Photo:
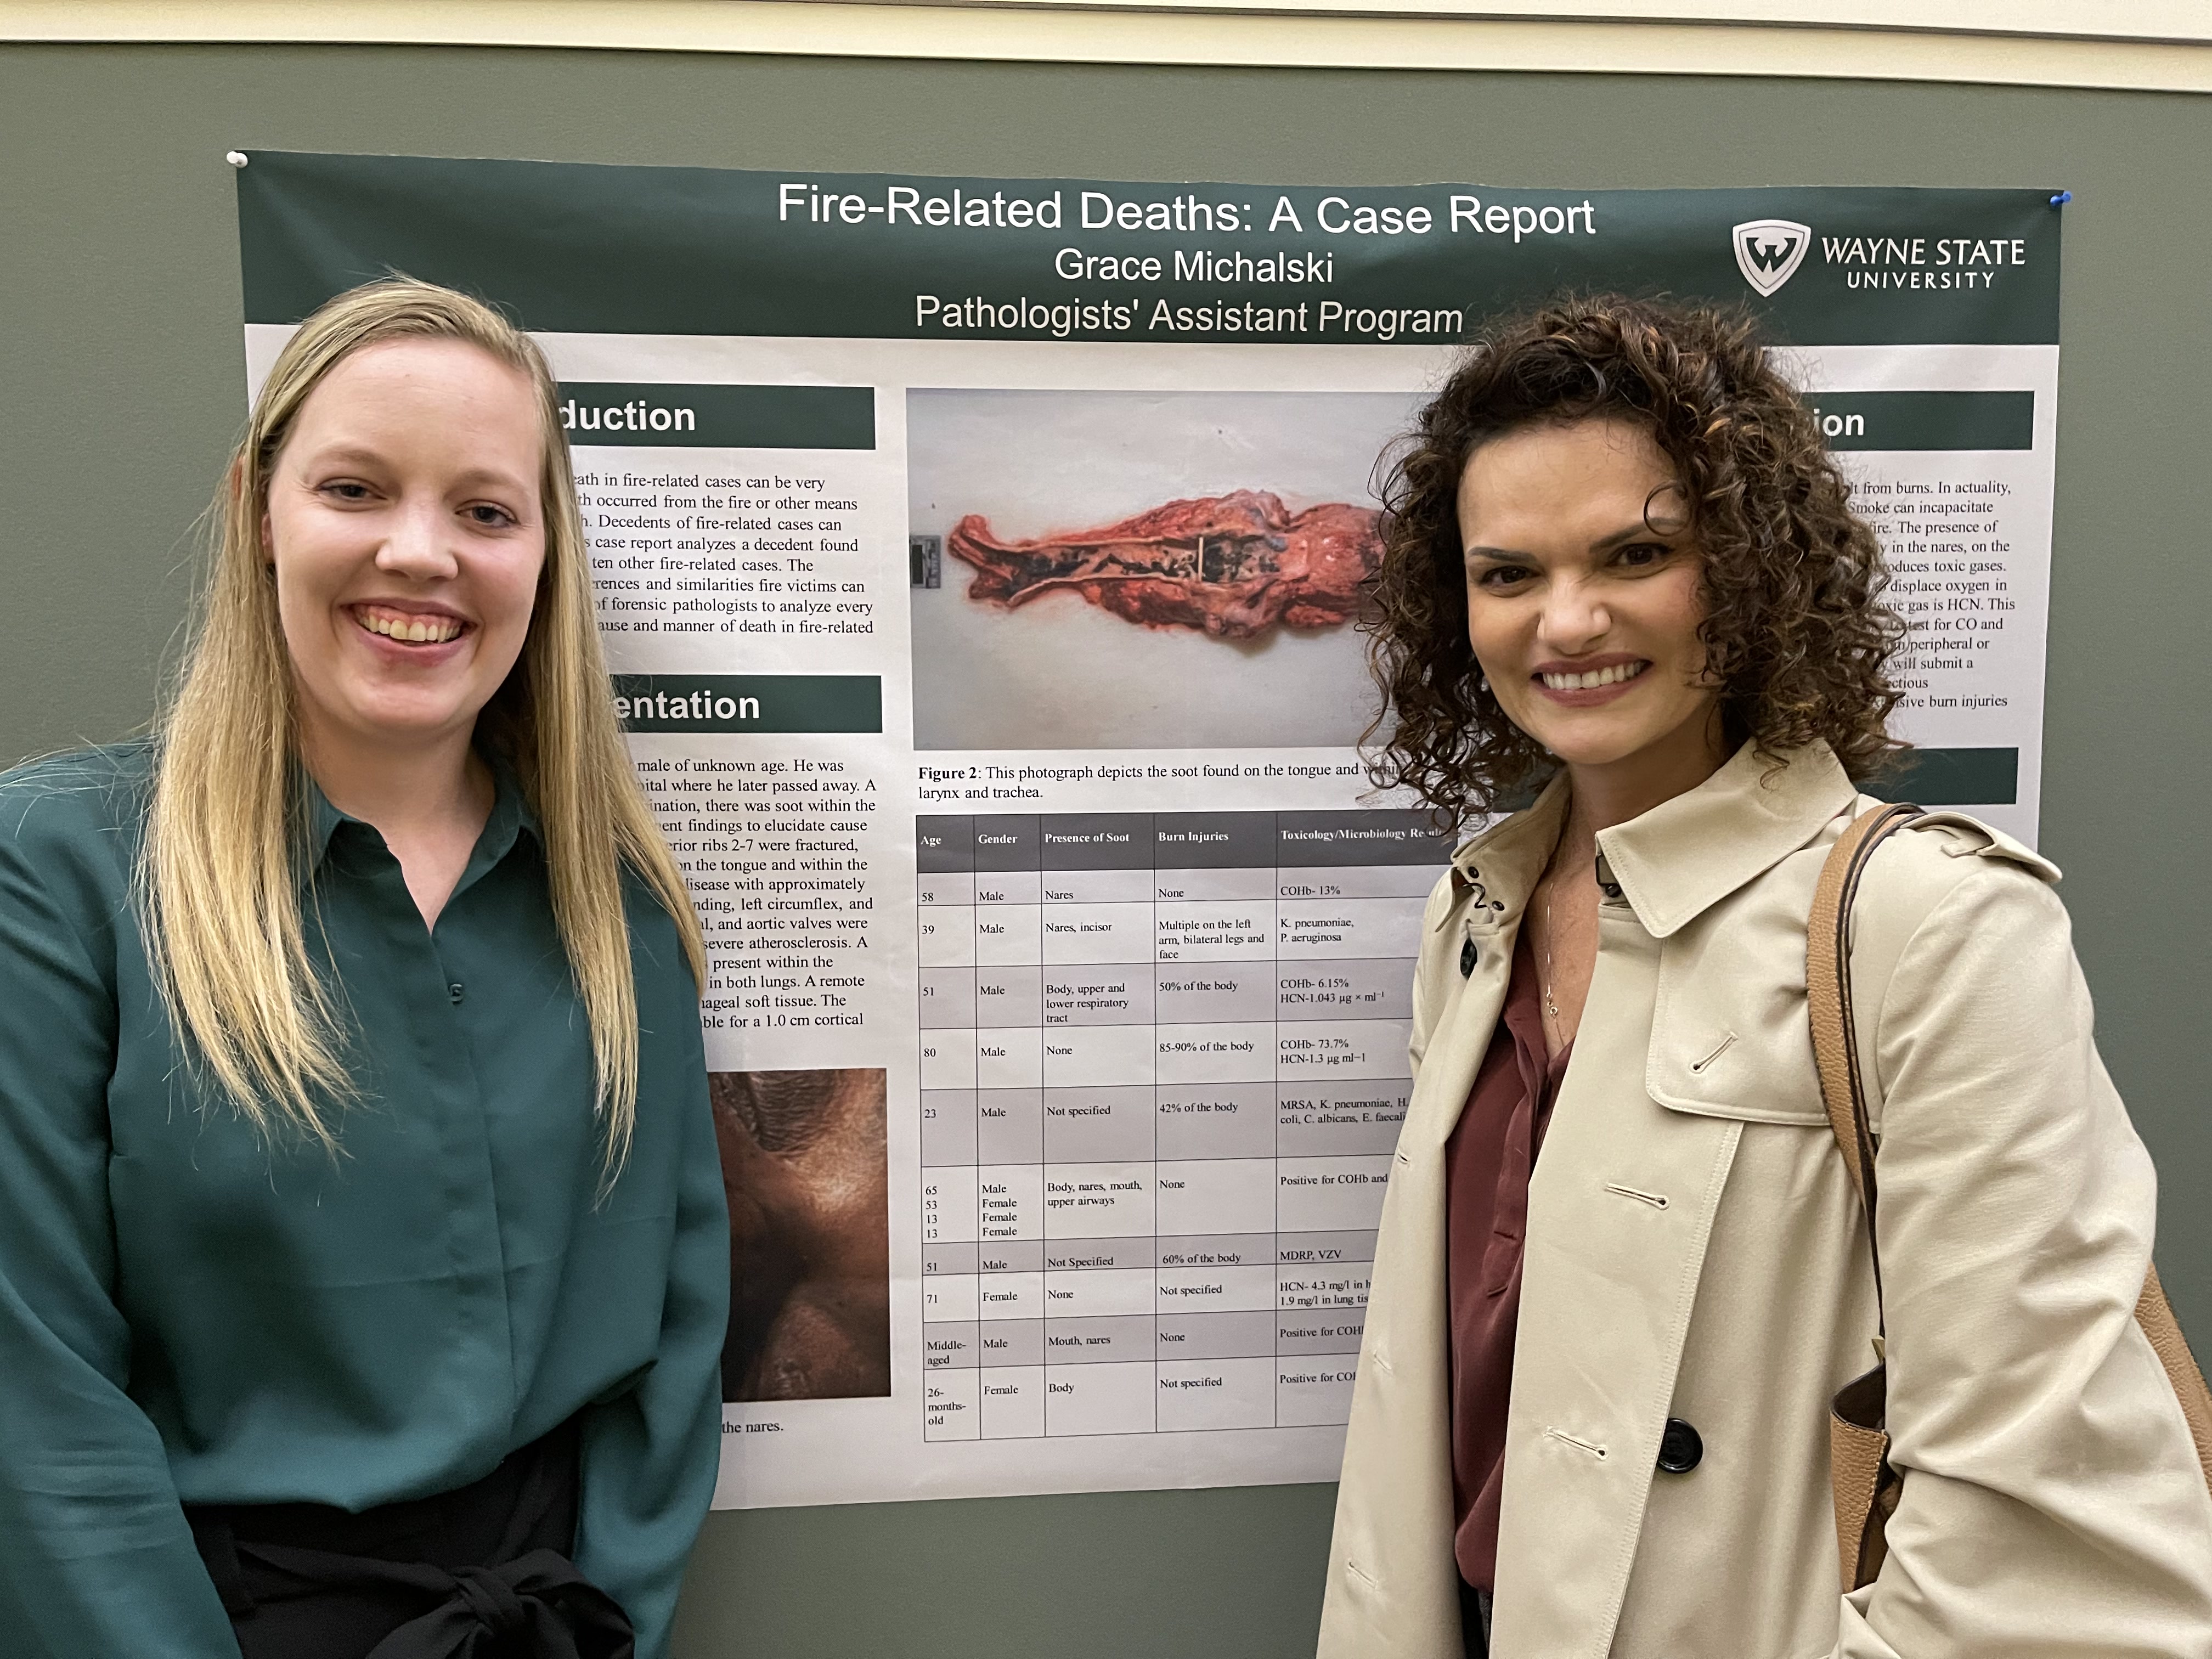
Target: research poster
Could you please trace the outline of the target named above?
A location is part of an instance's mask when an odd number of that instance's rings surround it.
[[[1897,730],[1922,748],[1903,792],[2035,836],[2050,567],[2061,215],[2044,192],[1833,189],[1649,191],[848,175],[252,152],[238,173],[247,359],[256,384],[297,322],[331,294],[392,270],[460,286],[500,303],[541,340],[559,378],[609,666],[641,778],[690,881],[710,953],[702,1011],[738,1285],[723,1361],[725,1507],[1327,1480],[1337,1471],[1390,1151],[1407,1103],[1408,983],[1423,900],[1454,839],[1366,785],[1356,747],[1375,710],[1358,628],[1361,580],[1381,554],[1376,465],[1486,315],[1570,288],[1710,299],[1759,312],[1883,539],[1909,623]]]

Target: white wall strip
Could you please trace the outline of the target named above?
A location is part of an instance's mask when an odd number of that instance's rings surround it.
[[[2198,0],[2133,0],[2129,6],[2053,0],[1721,0],[1694,6],[1651,0],[1610,0],[1601,6],[1545,7],[1496,0],[1415,6],[1368,0],[1218,0],[1212,4],[1150,5],[1048,0],[1001,4],[845,3],[836,0],[0,0],[0,41],[463,45],[973,60],[1801,76],[2212,92],[2212,11]]]

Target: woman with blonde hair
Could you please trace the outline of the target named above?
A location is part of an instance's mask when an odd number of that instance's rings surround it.
[[[152,738],[29,764],[0,779],[0,1610],[11,1653],[173,1659],[409,1659],[489,1651],[584,1659],[664,1653],[681,1569],[714,1484],[729,1255],[696,1006],[704,953],[681,877],[632,775],[597,642],[586,547],[549,369],[532,342],[489,307],[450,290],[398,278],[343,294],[305,321],[272,367],[218,498],[214,555],[178,688]]]
[[[2096,1054],[2089,1002],[2046,860],[1964,814],[1925,814],[1878,843],[1856,838],[1896,822],[1859,790],[1887,759],[1900,622],[1882,605],[1880,550],[1810,416],[1741,317],[1621,300],[1565,302],[1497,325],[1425,406],[1395,471],[1372,657],[1389,703],[1375,771],[1455,821],[1504,813],[1461,847],[1428,905],[1413,997],[1414,1085],[1390,1173],[1344,1459],[1320,1647],[1322,1659],[2065,1659],[2212,1656],[2212,1505],[2191,1429],[2212,1430],[2203,1389],[2165,1322],[2172,1381],[2136,1314],[2164,1310],[2150,1273],[2154,1173]],[[1808,953],[1821,872],[1836,848],[1870,847],[1838,957]],[[1817,1072],[1808,971],[1818,961],[1857,1010],[1825,1026]],[[1854,1455],[1884,1427],[1889,1459],[1831,1459],[1831,1399],[1845,1389]]]

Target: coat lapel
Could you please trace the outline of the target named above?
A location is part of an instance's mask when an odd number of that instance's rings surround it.
[[[1600,835],[1599,843],[1621,896],[1601,908],[1599,958],[1576,1047],[1532,1181],[1504,1486],[1494,1638],[1498,1651],[1603,1659],[1613,1644],[1714,1219],[1744,1126],[1740,1119],[1668,1111],[1647,1091],[1656,1005],[1669,939],[1711,908],[1817,837],[1825,823],[1855,800],[1854,787],[1825,746],[1797,752],[1778,765],[1744,748],[1701,787]]]
[[[1584,1019],[1531,1183],[1501,1515],[1495,1636],[1498,1652],[1603,1657],[1622,1601],[1713,1218],[1742,1127],[1737,1121],[1667,1113],[1641,1087],[1660,946],[1623,905],[1601,918],[1601,956],[1588,1003],[1627,1017]]]
[[[1325,1606],[1321,1653],[1336,1659],[1459,1659],[1460,1647],[1449,1433],[1444,1147],[1456,1125],[1504,1001],[1522,904],[1554,847],[1565,796],[1563,785],[1547,790],[1534,805],[1469,842],[1454,856],[1449,901],[1433,915],[1423,945],[1417,1079],[1390,1170],[1350,1423]]]

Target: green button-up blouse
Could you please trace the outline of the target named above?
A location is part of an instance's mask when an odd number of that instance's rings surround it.
[[[641,1659],[664,1654],[682,1566],[715,1483],[729,1250],[695,992],[672,922],[639,884],[628,896],[641,1036],[637,1127],[628,1164],[605,1196],[587,1025],[553,921],[537,821],[509,779],[435,928],[427,929],[380,834],[313,797],[308,944],[349,1011],[362,1097],[342,1109],[341,1153],[270,1149],[228,1107],[198,1091],[151,977],[130,892],[151,760],[143,743],[35,763],[0,778],[0,1632],[9,1654],[237,1659],[231,1626],[198,1555],[180,1505],[311,1501],[356,1510],[450,1490],[485,1475],[505,1455],[581,1413],[580,1570],[621,1602],[636,1626]]]

